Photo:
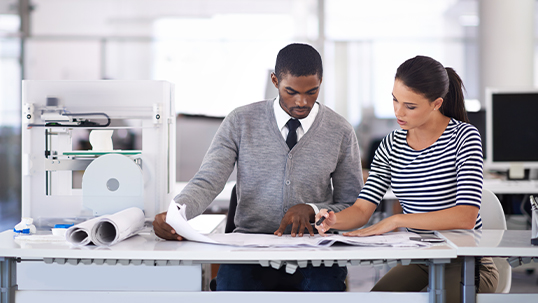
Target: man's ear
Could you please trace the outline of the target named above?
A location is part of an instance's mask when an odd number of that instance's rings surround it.
[[[274,74],[276,73],[271,73],[271,80],[274,86],[278,89],[278,79],[276,75]]]

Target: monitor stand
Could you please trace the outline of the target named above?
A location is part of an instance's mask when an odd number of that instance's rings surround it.
[[[525,179],[525,170],[523,164],[517,163],[511,163],[510,166],[508,173],[508,179],[510,180]]]
[[[529,180],[538,180],[538,168],[531,168],[529,171]]]

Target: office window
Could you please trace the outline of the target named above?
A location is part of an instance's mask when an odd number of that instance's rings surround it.
[[[462,14],[476,14],[476,2],[448,0],[439,1],[417,0],[404,1],[392,0],[369,1],[365,0],[327,0],[325,17],[326,29],[325,57],[327,70],[334,71],[333,77],[326,78],[325,89],[328,94],[336,93],[325,98],[327,104],[346,116],[354,126],[360,123],[363,109],[373,107],[376,118],[394,118],[391,95],[395,72],[398,66],[406,60],[417,55],[425,55],[433,57],[445,65],[455,68],[465,82],[470,69],[477,69],[477,65],[468,65],[465,59],[469,54],[469,44],[475,43],[466,39],[471,32],[466,30],[466,26],[477,26],[461,19]],[[342,98],[347,99],[347,103],[339,107]],[[338,95],[342,88],[347,91],[343,94]],[[341,85],[342,80],[348,85]]]
[[[19,59],[20,41],[16,36],[19,26],[19,17],[15,15],[6,15],[0,14],[0,171],[3,171],[0,175],[0,230],[11,228],[20,220],[20,198],[21,194],[20,153],[21,146],[20,135],[20,81],[21,77]]]
[[[176,95],[176,111],[180,113],[216,116],[224,116],[236,107],[276,96],[271,88],[269,76],[274,67],[276,55],[281,48],[293,40],[294,28],[293,19],[287,15],[215,15],[209,18],[184,18],[162,19],[154,22],[154,63],[153,78],[167,80],[175,83]]]

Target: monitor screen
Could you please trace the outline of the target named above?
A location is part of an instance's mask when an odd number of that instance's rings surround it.
[[[486,96],[487,130],[487,149],[487,164],[494,168],[507,168],[514,163],[523,165],[525,168],[538,167],[538,89],[533,90],[505,91],[492,89],[488,89]]]

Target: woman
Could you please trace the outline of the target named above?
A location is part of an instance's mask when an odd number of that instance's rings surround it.
[[[468,123],[464,102],[462,80],[452,68],[446,68],[434,59],[422,55],[405,61],[397,70],[392,94],[394,110],[400,129],[394,131],[383,139],[376,152],[367,181],[354,205],[338,213],[321,210],[316,216],[316,221],[323,217],[327,218],[317,228],[321,235],[330,228],[344,230],[356,229],[367,223],[389,186],[398,198],[403,209],[403,214],[394,215],[366,228],[344,233],[348,236],[361,236],[378,235],[403,227],[415,232],[428,233],[432,230],[465,229],[480,229],[482,225],[479,213],[483,178],[483,161],[480,135],[476,128]],[[428,269],[426,265],[407,265],[393,267],[374,287],[372,291],[419,291],[428,285]],[[478,292],[494,292],[498,282],[498,273],[491,258],[482,258],[476,262],[478,274],[475,283]],[[461,258],[446,266],[447,302],[460,302]]]

